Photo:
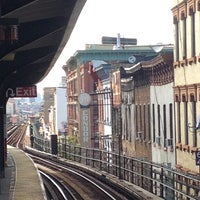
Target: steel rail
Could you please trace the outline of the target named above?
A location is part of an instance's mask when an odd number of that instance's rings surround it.
[[[39,172],[41,175],[46,177],[57,189],[63,198],[64,200],[68,200],[67,196],[65,194],[62,189],[59,185],[60,184],[56,183],[55,179],[57,178],[53,177],[55,178],[51,178],[48,174],[43,172],[44,171],[39,170]],[[59,182],[58,179],[57,182]],[[75,199],[77,198],[72,198]],[[71,196],[71,193],[70,194]]]
[[[119,198],[114,197],[114,195],[110,193],[105,189],[96,183],[91,179],[80,173],[76,171],[63,166],[64,165],[58,164],[60,163],[55,163],[51,161],[49,161],[45,159],[39,158],[36,156],[29,155],[33,160],[38,159],[42,162],[44,162],[48,165],[49,165],[54,168],[58,170],[59,169],[61,171],[68,171],[70,173],[82,178],[84,180],[88,182],[103,193],[104,194],[106,195],[108,199],[114,200],[118,200]],[[137,199],[141,199],[139,196]],[[124,198],[126,198],[125,196]],[[93,178],[94,180],[94,177]]]

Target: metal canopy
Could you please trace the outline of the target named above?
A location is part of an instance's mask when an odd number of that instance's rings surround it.
[[[17,27],[18,31],[18,40],[14,42],[10,43],[7,41],[0,40],[0,95],[2,96],[7,88],[12,87],[27,86],[35,84],[41,81],[50,71],[55,63],[68,40],[86,0],[13,0],[2,0],[0,4],[1,9],[0,14],[0,18],[5,24],[11,17],[18,21]],[[2,24],[1,20],[0,24]]]
[[[39,82],[47,75],[54,65],[69,38],[81,11],[86,1],[87,0],[0,0],[0,178],[5,176],[6,144],[6,117],[5,119],[6,111],[6,104],[7,100],[6,93],[7,89],[10,88],[30,86]]]

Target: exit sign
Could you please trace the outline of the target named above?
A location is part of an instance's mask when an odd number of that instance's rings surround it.
[[[37,97],[37,88],[34,84],[33,86],[24,87],[8,88],[6,91],[6,97],[24,97],[22,98],[27,97]]]

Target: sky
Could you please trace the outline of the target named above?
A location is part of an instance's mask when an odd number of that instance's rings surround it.
[[[66,75],[62,67],[67,61],[78,50],[85,50],[85,44],[101,44],[102,35],[103,36],[117,37],[118,32],[122,38],[137,38],[137,45],[152,45],[160,43],[167,44],[174,44],[174,33],[173,18],[171,9],[172,9],[174,0],[88,0],[83,8],[69,39],[63,51],[52,69],[42,82],[37,84],[38,92],[42,93],[44,87],[57,87],[61,81],[61,77]]]

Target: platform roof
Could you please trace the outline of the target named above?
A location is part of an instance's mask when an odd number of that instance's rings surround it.
[[[18,40],[10,42],[6,40],[2,40],[2,34],[0,37],[0,96],[8,87],[29,86],[38,83],[47,75],[52,68],[66,44],[70,36],[86,0],[2,0],[0,3],[0,34],[4,27],[8,27],[13,24],[16,24],[12,27],[17,27],[18,31]]]

